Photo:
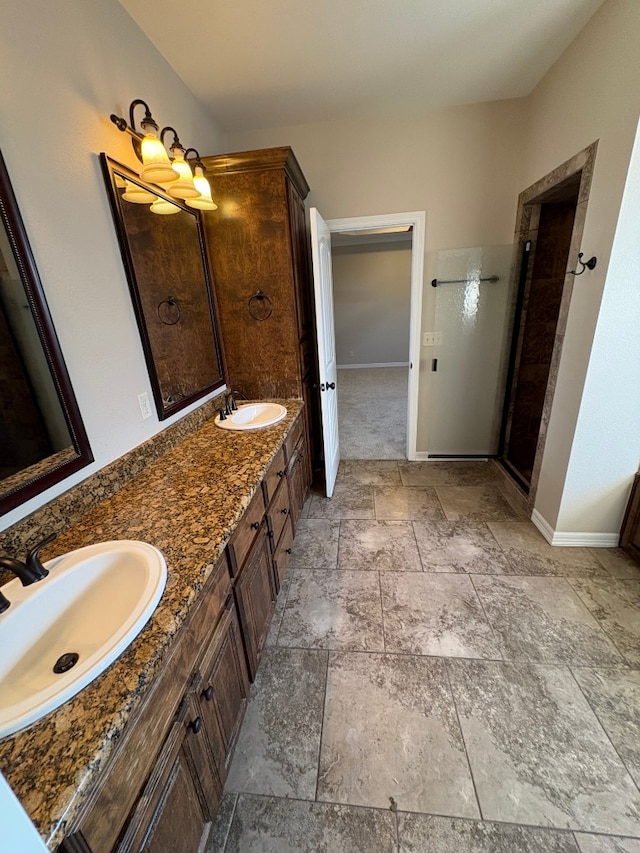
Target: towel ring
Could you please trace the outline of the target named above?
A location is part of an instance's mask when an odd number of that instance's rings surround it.
[[[273,304],[270,298],[260,290],[259,290],[248,299],[247,306],[249,314],[255,319],[260,321],[268,319],[271,315],[273,310]]]
[[[178,323],[181,318],[181,313],[180,308],[175,297],[170,296],[158,304],[157,309],[157,314],[160,321],[166,325],[174,325]]]

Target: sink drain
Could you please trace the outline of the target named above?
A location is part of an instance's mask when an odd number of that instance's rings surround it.
[[[57,674],[65,673],[73,667],[77,662],[79,658],[79,654],[74,652],[70,652],[64,654],[59,657],[53,667],[53,672]]]

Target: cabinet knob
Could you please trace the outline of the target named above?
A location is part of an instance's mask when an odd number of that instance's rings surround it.
[[[281,470],[277,472],[277,476],[282,479],[285,475],[285,471],[283,470]]]
[[[202,691],[202,697],[207,701],[211,701],[214,693],[213,686],[209,685],[207,688]]]
[[[189,728],[196,734],[201,730],[202,724],[202,717],[198,717],[189,723]]]
[[[264,522],[265,521],[255,521],[250,524],[251,529],[258,531],[262,526]]]
[[[281,509],[281,514],[286,515],[288,514],[289,510],[287,507],[285,507]]]
[[[292,548],[289,548],[285,549],[285,552],[290,555],[292,552]]]

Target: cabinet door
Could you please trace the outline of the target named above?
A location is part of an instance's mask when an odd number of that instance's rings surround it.
[[[235,587],[236,601],[244,638],[250,679],[254,680],[261,651],[267,635],[276,597],[275,584],[273,574],[269,544],[266,535],[260,535],[237,580]]]
[[[181,708],[178,719],[170,731],[158,760],[138,803],[124,838],[117,848],[117,853],[192,853],[204,849],[221,795],[221,785],[216,773],[196,701],[192,694],[188,694]]]
[[[204,723],[212,748],[217,767],[222,783],[226,780],[227,770],[243,717],[249,694],[248,674],[234,598],[230,595],[216,633],[212,648],[202,665],[204,676],[201,688],[199,702]]]
[[[640,562],[640,472],[636,476],[622,526],[620,544],[629,556]]]
[[[303,436],[297,447],[288,469],[287,474],[290,496],[290,515],[293,527],[294,534],[304,505],[308,489],[308,474],[306,454],[306,443]]]

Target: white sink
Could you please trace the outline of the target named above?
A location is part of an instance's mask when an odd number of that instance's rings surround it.
[[[252,403],[239,405],[238,410],[233,412],[222,421],[219,414],[215,420],[216,425],[224,429],[243,431],[271,426],[284,418],[287,414],[287,409],[278,403]]]
[[[49,576],[24,588],[17,578],[1,588],[11,605],[0,617],[0,737],[10,734],[36,721],[71,698],[107,668],[129,645],[142,629],[156,607],[164,590],[167,574],[165,558],[159,550],[144,542],[123,540],[102,543],[79,549],[45,563]],[[52,669],[61,656],[74,652],[80,657],[69,670],[59,675]]]

